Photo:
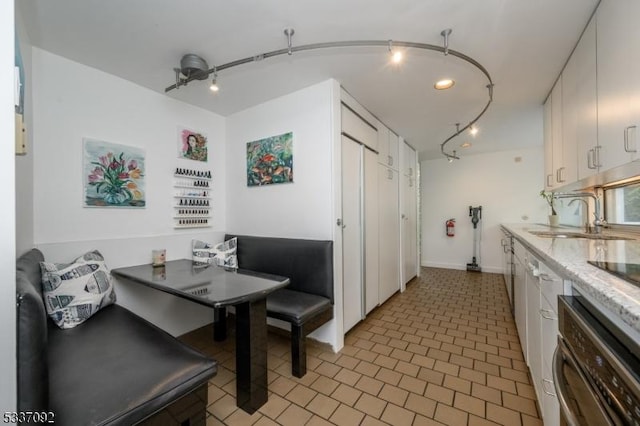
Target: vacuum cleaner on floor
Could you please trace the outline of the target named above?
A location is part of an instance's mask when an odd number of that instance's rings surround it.
[[[471,217],[471,221],[473,225],[473,255],[472,262],[467,264],[467,271],[481,272],[481,268],[477,261],[477,257],[480,250],[480,233],[481,229],[478,225],[481,219],[482,206],[475,207],[469,206],[469,216]]]

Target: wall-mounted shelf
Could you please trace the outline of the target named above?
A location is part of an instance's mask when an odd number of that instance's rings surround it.
[[[174,213],[173,218],[174,224],[174,228],[198,228],[211,227],[211,204],[210,199],[211,175],[210,171],[180,168],[176,168],[174,175]]]

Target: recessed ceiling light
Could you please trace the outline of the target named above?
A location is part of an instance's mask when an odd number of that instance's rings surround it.
[[[434,84],[434,88],[438,90],[443,90],[448,89],[454,86],[455,85],[455,81],[451,79],[442,79]]]
[[[473,145],[469,142],[465,142],[459,146],[462,148],[468,148],[472,146]]]

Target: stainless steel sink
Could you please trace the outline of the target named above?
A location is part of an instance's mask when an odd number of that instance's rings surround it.
[[[527,231],[533,235],[544,238],[561,238],[570,239],[574,238],[581,239],[606,240],[633,240],[633,238],[620,236],[611,235],[595,234],[591,234],[582,232],[560,231]]]

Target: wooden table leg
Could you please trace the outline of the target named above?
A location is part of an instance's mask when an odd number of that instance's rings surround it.
[[[220,308],[214,308],[214,319],[213,323],[214,329],[214,341],[222,341],[226,340],[227,334],[227,324],[226,307]]]
[[[236,305],[236,358],[237,406],[251,415],[267,401],[268,396],[267,391],[268,387],[267,376],[267,334],[266,311],[266,299],[259,300]]]

